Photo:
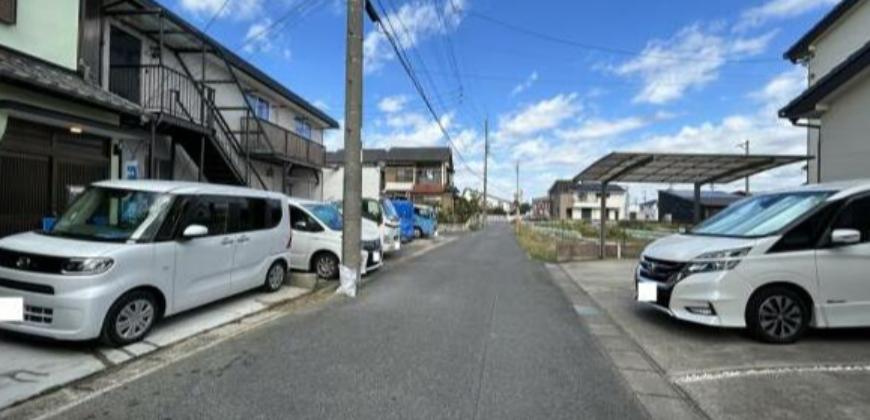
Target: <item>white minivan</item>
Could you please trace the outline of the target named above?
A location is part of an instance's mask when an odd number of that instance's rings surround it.
[[[290,269],[315,272],[321,279],[338,279],[342,252],[342,233],[343,225],[342,216],[335,204],[294,198],[289,198],[289,209],[292,222],[293,242],[290,252]],[[383,266],[383,253],[379,229],[375,223],[362,218],[362,237],[361,274],[364,275]]]
[[[679,319],[713,326],[745,328],[760,340],[771,343],[790,343],[799,339],[809,328],[870,327],[870,180],[841,183],[821,184],[756,195],[734,204],[688,232],[661,239],[645,249],[636,272],[637,298],[653,304]]]
[[[279,194],[236,187],[164,181],[107,181],[94,184],[82,193],[59,219],[51,232],[29,232],[0,239],[0,297],[23,297],[24,305],[23,322],[0,322],[2,329],[63,340],[87,340],[97,338],[114,347],[142,340],[159,319],[260,286],[269,293],[282,287],[288,267],[291,232],[286,198]]]

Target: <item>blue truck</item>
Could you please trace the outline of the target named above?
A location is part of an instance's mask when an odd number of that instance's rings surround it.
[[[414,205],[414,235],[418,238],[429,238],[435,236],[437,231],[437,219],[435,209],[429,206],[419,205]]]

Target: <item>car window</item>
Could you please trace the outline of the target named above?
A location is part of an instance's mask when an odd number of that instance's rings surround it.
[[[856,199],[848,203],[838,215],[831,229],[853,229],[861,232],[861,243],[866,243],[870,242],[870,196]]]
[[[290,215],[293,226],[293,230],[305,232],[318,232],[323,231],[322,226],[312,217],[302,210],[294,206],[290,206]],[[303,228],[303,223],[305,227]]]
[[[230,199],[226,197],[221,197],[205,196],[200,198],[191,210],[185,226],[195,225],[200,225],[205,226],[208,230],[208,236],[215,236],[224,235],[229,232],[230,208]]]
[[[843,202],[835,202],[824,206],[789,230],[777,244],[772,248],[770,252],[790,252],[815,249],[819,243],[821,239],[838,210],[841,206]]]

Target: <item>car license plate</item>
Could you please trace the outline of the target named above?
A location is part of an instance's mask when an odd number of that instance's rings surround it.
[[[657,301],[657,292],[658,288],[655,283],[647,282],[639,282],[638,285],[638,292],[637,297],[638,301],[645,302],[653,302]]]
[[[22,322],[24,319],[24,302],[22,297],[2,297],[0,300],[0,322]]]
[[[377,252],[374,252],[372,257],[374,262],[378,264],[381,260],[381,253],[376,251]]]

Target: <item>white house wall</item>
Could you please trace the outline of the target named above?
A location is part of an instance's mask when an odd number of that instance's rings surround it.
[[[862,1],[851,9],[848,15],[841,17],[838,23],[833,26],[813,43],[812,47],[814,48],[813,57],[809,62],[811,84],[816,82],[847,58],[854,52],[865,45],[870,37],[870,6],[868,1]]]
[[[870,129],[870,121],[867,117],[867,111],[870,107],[870,76],[865,74],[860,80],[855,80],[844,89],[844,93],[832,100],[829,111],[822,116],[821,145],[821,181],[826,182],[862,178],[870,178],[870,168],[867,164],[870,160],[870,142],[866,136]]]
[[[341,200],[343,197],[344,171],[341,167],[338,168],[323,168],[323,191],[322,196],[324,201]],[[380,196],[381,172],[380,168],[373,166],[363,166],[362,191],[363,197],[370,198],[376,198]]]

